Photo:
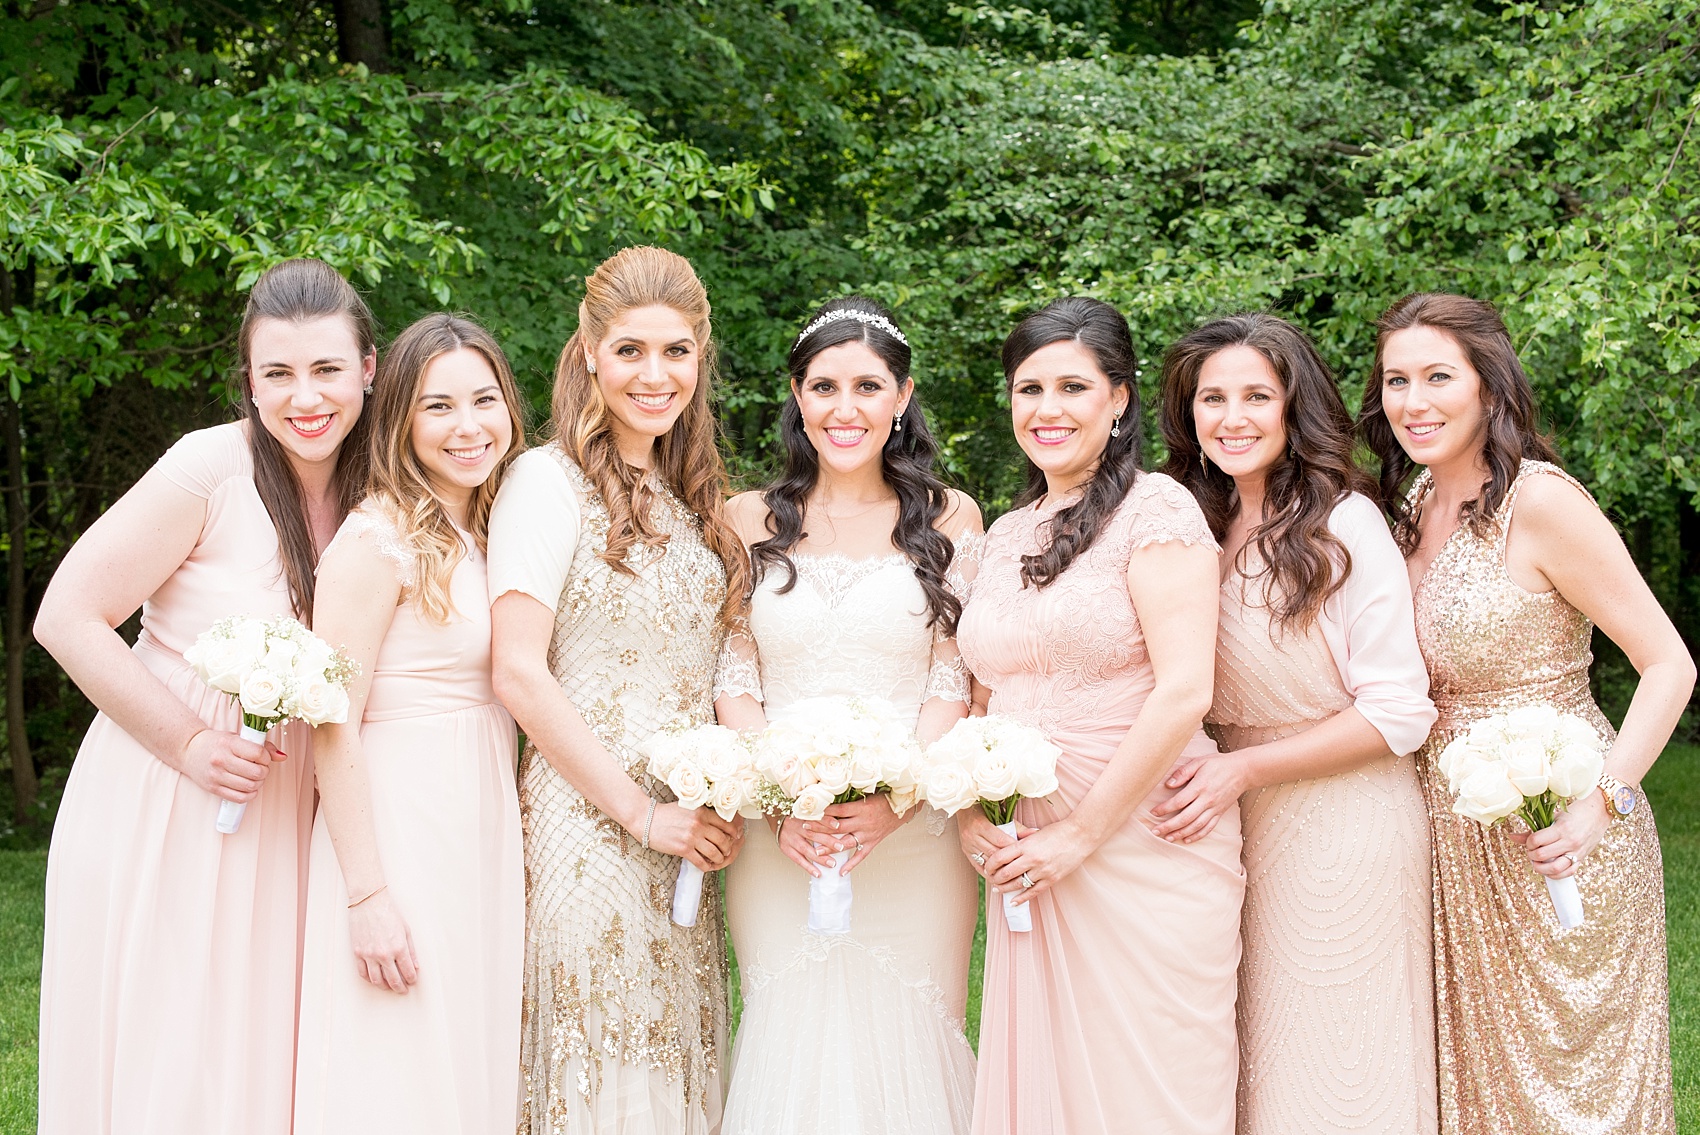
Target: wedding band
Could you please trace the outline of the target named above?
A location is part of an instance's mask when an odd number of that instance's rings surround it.
[[[858,834],[852,833],[852,837],[855,842],[856,851],[859,853],[863,850],[863,846]]]
[[[970,856],[971,860],[979,867],[985,867],[988,858],[985,853],[975,852]]]
[[[1024,890],[1030,888],[1035,885],[1034,881],[1029,877],[1028,873],[1024,871],[1020,877],[1022,884]]]

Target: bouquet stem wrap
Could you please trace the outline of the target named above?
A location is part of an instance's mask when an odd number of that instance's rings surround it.
[[[1012,892],[1004,892],[1002,896],[1004,912],[1008,929],[1012,932],[1032,932],[1031,908],[1028,903],[1015,903],[1016,895]],[[998,829],[1016,838],[1020,825],[1014,820],[997,825]]]
[[[246,804],[222,799],[215,823],[216,830],[222,834],[235,834],[239,829],[245,813]],[[242,740],[260,744],[264,744],[267,730],[250,725],[245,718],[239,730]]]
[[[848,850],[833,853],[833,869],[810,879],[807,929],[812,932],[828,935],[844,935],[850,933],[850,917],[852,901],[852,886],[851,877],[841,874],[841,869],[852,855]]]
[[[1554,910],[1561,928],[1567,930],[1583,925],[1585,920],[1581,899],[1575,876],[1573,875],[1563,878],[1546,877],[1546,883]]]
[[[691,927],[696,925],[700,907],[705,876],[703,871],[687,859],[681,858],[679,872],[674,891],[671,914],[672,921],[679,926]]]

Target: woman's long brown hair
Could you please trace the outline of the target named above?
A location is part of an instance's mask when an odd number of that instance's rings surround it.
[[[452,575],[463,554],[462,540],[447,509],[434,491],[412,443],[412,425],[428,368],[435,359],[461,349],[473,350],[485,360],[496,377],[512,428],[512,441],[483,484],[472,492],[467,527],[480,550],[486,550],[489,512],[507,468],[525,447],[522,399],[508,361],[498,343],[485,329],[466,317],[437,312],[422,318],[405,329],[387,349],[366,414],[371,420],[370,497],[395,520],[398,533],[418,559],[417,581],[413,598],[421,612],[432,621],[446,623],[453,608],[449,588]]]
[[[715,356],[707,291],[687,259],[657,247],[629,247],[606,260],[587,278],[585,297],[579,308],[579,326],[562,350],[557,366],[552,401],[552,437],[593,483],[610,514],[610,527],[602,559],[618,572],[633,573],[625,558],[634,543],[659,546],[667,541],[651,519],[653,500],[644,473],[621,458],[601,388],[586,366],[586,358],[622,314],[641,307],[665,306],[680,314],[691,327],[699,352],[698,383],[676,423],[655,441],[654,473],[702,523],[704,543],[721,559],[728,579],[721,620],[729,627],[742,608],[750,581],[745,547],[723,513],[729,486],[711,403]]]
[[[304,322],[334,316],[347,318],[362,359],[376,350],[375,324],[371,312],[356,290],[330,265],[315,258],[284,260],[261,275],[250,292],[237,337],[241,379],[235,386],[247,424],[255,487],[277,531],[282,566],[296,615],[308,622],[312,618],[317,550],[313,544],[302,486],[282,446],[265,426],[253,399],[251,346],[255,327],[264,319]],[[364,497],[367,471],[369,422],[363,412],[341,444],[331,482],[339,523]]]
[[[1401,298],[1377,319],[1378,336],[1372,371],[1364,391],[1358,425],[1361,437],[1380,460],[1380,501],[1392,520],[1395,539],[1402,552],[1409,557],[1419,544],[1418,518],[1405,500],[1405,487],[1416,465],[1405,451],[1383,409],[1384,351],[1389,337],[1396,331],[1422,326],[1442,332],[1457,342],[1478,375],[1487,428],[1482,455],[1489,472],[1478,496],[1462,505],[1458,521],[1482,537],[1506,496],[1524,458],[1560,464],[1553,443],[1540,431],[1533,390],[1499,313],[1490,303],[1448,293],[1415,293]]]
[[[1219,542],[1242,507],[1232,477],[1206,461],[1198,439],[1193,407],[1203,365],[1213,354],[1237,346],[1246,346],[1265,358],[1279,380],[1285,397],[1283,420],[1289,446],[1268,472],[1262,514],[1237,557],[1235,568],[1243,574],[1252,547],[1263,565],[1256,574],[1269,576],[1268,600],[1275,623],[1282,630],[1304,631],[1314,624],[1325,602],[1343,586],[1352,568],[1349,550],[1328,528],[1329,516],[1346,494],[1356,491],[1374,497],[1374,483],[1353,461],[1353,423],[1328,368],[1308,338],[1289,322],[1268,314],[1241,314],[1208,322],[1176,342],[1165,355],[1162,377],[1161,427],[1170,455],[1163,471],[1185,485],[1197,500]]]

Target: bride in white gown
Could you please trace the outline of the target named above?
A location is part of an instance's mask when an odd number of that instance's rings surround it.
[[[976,878],[958,851],[954,822],[924,805],[898,817],[884,794],[830,808],[823,820],[771,822],[762,839],[753,832],[726,875],[726,907],[745,999],[721,1135],[967,1135],[974,1105],[974,1057],[963,1032],[968,964],[977,906]],[[827,303],[798,337],[789,359],[793,393],[781,417],[788,460],[785,475],[766,491],[734,497],[730,516],[751,550],[758,581],[751,599],[748,634],[730,638],[716,687],[718,719],[736,729],[759,728],[807,698],[844,695],[885,698],[930,742],[967,713],[969,682],[953,640],[961,583],[953,550],[981,535],[979,511],[967,497],[944,487],[930,469],[936,447],[912,398],[909,344],[881,306],[859,296]],[[848,850],[853,893],[850,934],[831,937],[806,930],[810,875],[833,870],[833,851]]]

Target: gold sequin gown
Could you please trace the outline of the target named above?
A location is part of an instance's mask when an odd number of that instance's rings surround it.
[[[709,879],[697,925],[686,929],[670,922],[670,902],[681,859],[649,849],[588,801],[528,744],[522,756],[520,795],[527,897],[522,1042],[521,1135],[707,1135],[718,1129],[723,1101],[722,1061],[727,1039],[726,963],[719,888]],[[669,723],[702,724],[714,721],[711,690],[723,636],[717,621],[726,586],[723,565],[702,540],[699,521],[666,489],[655,485],[657,527],[670,538],[660,550],[636,545],[626,557],[636,576],[621,575],[599,557],[607,542],[609,515],[587,477],[561,456],[582,505],[582,527],[557,612],[548,665],[593,732],[647,793],[665,802],[675,797],[649,775],[633,749]]]
[[[1560,931],[1545,885],[1503,823],[1488,829],[1452,812],[1453,799],[1434,763],[1443,747],[1473,722],[1523,706],[1544,704],[1585,718],[1608,740],[1616,735],[1588,691],[1592,623],[1555,591],[1528,593],[1511,579],[1504,562],[1506,536],[1519,488],[1532,475],[1569,476],[1548,463],[1525,460],[1493,522],[1481,537],[1462,525],[1445,543],[1415,591],[1416,624],[1440,719],[1418,759],[1434,832],[1435,966],[1442,1131],[1448,1135],[1626,1135],[1673,1132],[1662,861],[1654,820],[1644,797],[1627,821],[1615,822],[1576,872],[1587,922],[1574,930]],[[1426,471],[1411,491],[1418,505],[1432,485]]]

